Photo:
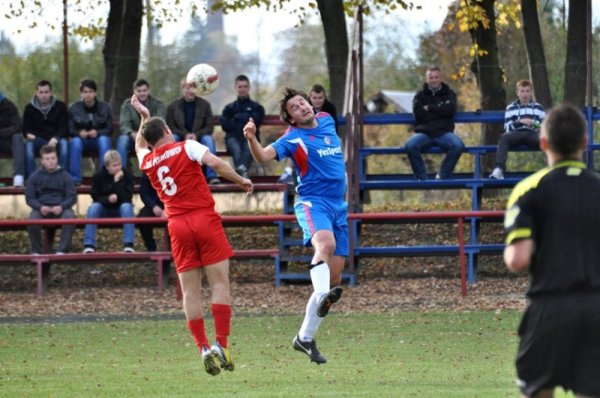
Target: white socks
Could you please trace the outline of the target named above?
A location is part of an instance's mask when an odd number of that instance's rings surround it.
[[[324,294],[330,291],[330,272],[328,264],[322,261],[315,265],[311,265],[310,273],[311,279],[313,286],[315,292],[319,294]]]
[[[302,325],[298,334],[301,341],[311,341],[314,335],[318,329],[323,318],[317,317],[317,310],[320,299],[330,290],[330,272],[329,267],[326,262],[321,261],[310,269],[310,275],[314,290],[307,303],[305,315]]]

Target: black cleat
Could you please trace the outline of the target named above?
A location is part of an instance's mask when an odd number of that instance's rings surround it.
[[[321,300],[317,309],[317,316],[322,318],[327,315],[332,305],[339,301],[343,292],[343,288],[339,286],[336,286],[329,291]]]
[[[298,351],[304,353],[309,356],[310,360],[318,364],[323,364],[327,362],[327,361],[322,355],[319,351],[314,340],[312,340],[309,342],[304,342],[300,340],[298,334],[293,341],[293,348]]]

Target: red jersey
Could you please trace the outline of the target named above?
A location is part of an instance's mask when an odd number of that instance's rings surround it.
[[[207,147],[193,140],[186,140],[181,142],[176,142],[155,148],[153,151],[145,150],[138,151],[138,157],[141,170],[147,174],[154,189],[165,206],[165,213],[169,217],[182,215],[197,210],[214,210],[214,200],[202,171],[201,158],[208,151]]]

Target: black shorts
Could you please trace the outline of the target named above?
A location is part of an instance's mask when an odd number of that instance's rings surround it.
[[[519,328],[520,343],[516,363],[518,383],[522,393],[529,396],[534,395],[541,390],[550,389],[560,386],[577,394],[600,396],[600,377],[598,377],[600,366],[600,293],[581,293],[532,299],[524,315]]]

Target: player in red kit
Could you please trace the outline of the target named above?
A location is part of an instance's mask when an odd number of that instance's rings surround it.
[[[159,117],[150,117],[148,110],[134,95],[130,102],[140,114],[142,121],[136,138],[135,147],[141,170],[147,175],[165,207],[174,261],[183,292],[183,307],[189,329],[201,353],[206,372],[212,375],[218,375],[221,368],[231,371],[235,368],[228,349],[227,339],[230,331],[231,317],[229,275],[229,259],[233,253],[222,226],[221,219],[214,209],[214,201],[202,171],[202,165],[209,166],[221,176],[235,183],[249,194],[254,190],[251,181],[238,175],[228,164],[209,152],[207,147],[193,140],[177,142],[165,121]],[[202,269],[204,269],[211,292],[211,310],[215,325],[216,342],[211,346],[205,333],[204,318],[201,302],[201,289]]]

